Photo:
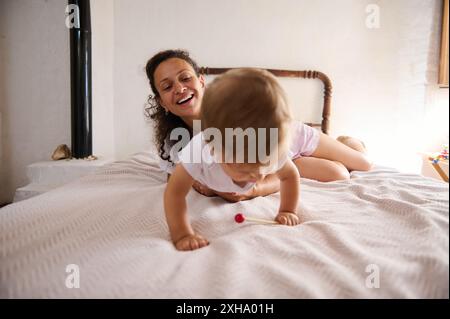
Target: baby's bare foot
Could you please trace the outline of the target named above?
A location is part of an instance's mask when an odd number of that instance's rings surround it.
[[[357,139],[350,136],[339,136],[336,140],[349,147],[355,150],[364,154],[368,153],[367,152],[365,145],[363,142]]]

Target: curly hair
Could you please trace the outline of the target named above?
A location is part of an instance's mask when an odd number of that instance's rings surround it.
[[[155,84],[154,73],[158,66],[163,62],[171,58],[178,58],[183,60],[192,66],[197,76],[200,74],[198,65],[189,55],[188,51],[180,50],[166,50],[158,53],[148,60],[146,67],[146,72],[153,94],[150,94],[147,100],[147,104],[144,109],[144,113],[146,117],[152,119],[154,122],[155,134],[155,141],[159,155],[162,159],[172,162],[164,147],[167,140],[170,144],[167,146],[171,146],[178,141],[170,141],[168,138],[172,130],[179,127],[184,127],[189,131],[192,138],[192,130],[180,117],[171,113],[166,113],[165,109],[159,104],[158,99],[160,96]]]

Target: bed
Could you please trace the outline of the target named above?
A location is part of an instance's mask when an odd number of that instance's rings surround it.
[[[449,298],[449,211],[448,184],[418,175],[405,174],[388,167],[376,166],[371,172],[351,172],[351,180],[323,183],[302,178],[300,211],[302,223],[295,227],[258,225],[250,223],[238,224],[234,221],[235,213],[242,212],[260,218],[273,218],[278,207],[279,193],[237,203],[228,203],[218,197],[205,197],[193,191],[187,196],[192,226],[211,241],[209,246],[192,252],[178,252],[172,245],[164,215],[162,198],[167,175],[159,169],[157,156],[150,152],[141,152],[126,160],[112,163],[87,176],[41,195],[5,207],[0,210],[0,298]],[[74,270],[79,277],[79,288],[70,285]],[[321,121],[322,130],[326,131],[328,121]]]

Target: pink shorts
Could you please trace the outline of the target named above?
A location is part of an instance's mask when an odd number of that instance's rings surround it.
[[[310,156],[316,149],[319,143],[320,136],[320,132],[316,129],[309,126],[299,121],[293,121],[291,129],[292,129],[291,134],[292,142],[289,151],[289,157],[293,160],[300,157],[305,156]]]

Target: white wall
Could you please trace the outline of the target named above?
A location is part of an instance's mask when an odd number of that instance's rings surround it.
[[[26,185],[28,181],[26,175],[26,166],[34,162],[48,160],[58,144],[71,145],[70,134],[70,71],[69,32],[65,25],[65,9],[68,1],[54,0],[0,0],[0,7],[0,185],[0,203],[11,201],[16,188]],[[93,154],[103,157],[115,157],[113,90],[114,33],[113,16],[114,2],[109,0],[91,0],[93,59],[92,84],[93,92]]]
[[[331,133],[334,137],[343,134],[356,136],[364,140],[376,162],[411,170],[420,167],[415,152],[423,150],[436,150],[444,142],[448,142],[448,89],[438,89],[436,84],[439,48],[441,0],[261,0],[257,1],[235,0],[224,1],[220,0],[91,0],[93,41],[93,109],[94,155],[125,158],[135,152],[152,148],[151,125],[143,118],[143,106],[150,91],[144,71],[145,62],[155,53],[166,48],[185,48],[202,66],[252,66],[293,69],[315,69],[327,73],[333,82]],[[15,188],[26,184],[25,169],[27,164],[48,159],[57,144],[70,143],[70,92],[68,31],[64,25],[66,0],[0,0],[0,202],[11,198]],[[305,120],[318,120],[319,112],[313,108],[320,103],[321,94],[319,85],[310,83],[298,89],[295,83],[289,80],[286,84],[298,117]],[[366,28],[366,6],[374,3],[380,7],[380,29]]]
[[[114,107],[114,6],[114,2],[110,0],[93,0],[91,3],[91,20],[92,42],[92,88],[93,92],[92,96],[93,146],[93,154],[99,156],[111,158],[115,156],[115,152]]]
[[[442,20],[441,10],[442,6],[441,1],[436,1],[434,8],[433,19],[431,28],[432,32],[429,49],[426,79],[426,89],[424,117],[424,126],[426,133],[422,142],[426,151],[434,151],[441,150],[443,143],[449,144],[449,89],[439,88],[437,81],[439,73],[439,68],[441,41],[441,18]]]
[[[329,75],[333,83],[331,134],[335,137],[342,134],[355,136],[364,139],[377,163],[394,165],[402,169],[420,170],[416,152],[424,150],[431,141],[436,144],[436,137],[427,137],[428,131],[420,130],[427,115],[429,121],[442,120],[441,112],[448,112],[444,104],[449,102],[435,89],[433,106],[429,104],[428,91],[436,79],[431,76],[430,69],[436,69],[437,63],[434,59],[437,51],[431,48],[439,40],[441,1],[437,0],[342,0],[336,1],[282,0],[278,1],[264,0],[258,2],[241,0],[219,1],[192,0],[187,3],[181,0],[156,1],[134,0],[114,0],[114,36],[114,95],[116,147],[118,157],[123,158],[134,152],[150,147],[150,134],[142,117],[142,105],[149,91],[143,68],[147,59],[159,50],[170,48],[187,48],[202,66],[255,66],[271,68],[306,69],[320,70]],[[366,28],[366,6],[374,3],[380,7],[380,29]],[[297,114],[309,117],[315,112],[308,111],[307,102],[295,105]],[[439,133],[440,140],[448,140],[448,120],[446,116],[445,131]],[[433,107],[438,112],[430,112]]]
[[[69,50],[68,31],[64,23],[66,2],[59,0],[0,0],[0,110],[1,116],[0,173],[0,202],[11,201],[15,188],[27,184],[25,166],[37,161],[48,160],[58,144],[70,144],[70,105]]]

